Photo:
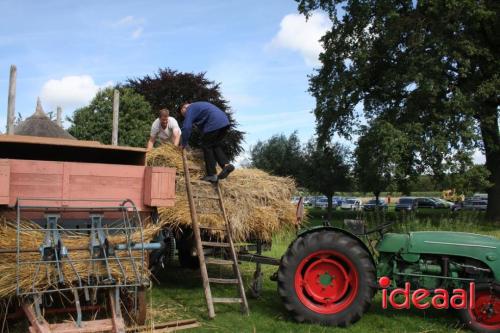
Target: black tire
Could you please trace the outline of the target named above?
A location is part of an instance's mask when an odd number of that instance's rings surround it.
[[[307,234],[296,239],[289,247],[282,259],[278,273],[278,291],[286,309],[291,312],[298,322],[311,322],[325,325],[345,327],[354,323],[370,308],[373,297],[377,290],[376,277],[376,271],[370,253],[365,250],[358,240],[341,232],[328,230],[322,230]],[[332,269],[337,269],[335,265],[344,266],[344,275],[350,276],[351,282],[343,281],[343,285],[347,288],[339,303],[333,305],[333,296],[324,290],[329,288],[331,290],[342,284],[342,273],[335,283],[336,275],[330,274],[329,263]],[[307,289],[317,289],[319,285],[321,289],[320,294],[324,292],[326,303],[315,304],[318,293],[308,293]],[[326,267],[325,273],[320,276],[318,267]],[[320,279],[328,275],[326,284]]]
[[[184,268],[195,269],[199,269],[199,260],[197,256],[192,255],[195,245],[194,236],[192,232],[184,232],[181,238],[178,243],[178,255],[180,266]]]
[[[458,310],[461,320],[467,327],[475,332],[488,333],[500,332],[500,285],[493,286],[485,283],[486,284],[476,284],[475,290],[476,298],[476,307],[474,310],[468,309],[464,309]],[[486,316],[485,321],[477,315],[480,310],[485,310],[481,316]],[[487,298],[480,301],[481,294],[487,296]],[[496,318],[496,320],[492,320],[492,318]]]

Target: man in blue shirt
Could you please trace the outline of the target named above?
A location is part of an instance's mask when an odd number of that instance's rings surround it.
[[[230,163],[222,148],[222,141],[226,135],[229,129],[229,120],[226,114],[216,106],[208,102],[196,102],[192,103],[185,103],[181,108],[181,113],[184,118],[182,133],[181,144],[183,148],[187,147],[193,125],[196,125],[202,133],[201,142],[201,146],[203,150],[207,175],[202,179],[211,182],[216,182],[220,179],[224,179],[234,170],[234,166]],[[219,175],[216,175],[216,166],[217,162],[222,169]]]

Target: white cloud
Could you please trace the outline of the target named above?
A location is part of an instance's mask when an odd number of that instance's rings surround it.
[[[143,18],[138,18],[130,15],[122,18],[116,21],[111,23],[112,28],[123,29],[132,30],[130,37],[133,39],[135,39],[139,38],[142,34],[144,30],[143,26],[145,21]]]
[[[126,16],[112,23],[113,26],[115,27],[134,26],[140,25],[144,23],[144,19],[140,18],[136,18],[133,16]]]
[[[329,19],[325,14],[317,12],[312,15],[307,21],[303,15],[295,14],[290,14],[285,16],[280,23],[280,30],[270,43],[271,47],[284,48],[299,52],[302,54],[307,65],[312,66],[319,64],[318,56],[323,49],[319,41],[319,40],[326,32],[330,25]]]
[[[78,76],[66,76],[60,79],[51,79],[43,84],[40,94],[41,102],[48,107],[47,111],[55,108],[60,105],[64,110],[70,110],[87,105],[96,94],[99,89],[110,86],[114,83],[108,82],[100,86],[96,84],[90,75],[82,75]]]
[[[136,39],[140,37],[142,35],[143,29],[144,28],[140,27],[136,29],[132,32],[131,38],[132,36],[132,39]]]

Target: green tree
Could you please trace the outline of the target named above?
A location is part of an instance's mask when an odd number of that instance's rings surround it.
[[[388,121],[405,134],[408,142],[409,164],[420,173],[431,171],[437,178],[471,163],[471,150],[475,147],[483,148],[486,158],[486,167],[490,173],[489,180],[493,185],[489,190],[488,218],[500,221],[500,179],[500,136],[499,132],[500,48],[500,2],[495,0],[389,0],[367,1],[321,0],[296,0],[300,12],[309,15],[313,10],[322,9],[329,14],[332,26],[321,40],[325,51],[320,55],[321,67],[310,79],[310,91],[316,99],[317,132],[321,141],[327,141],[335,132],[348,137],[359,124],[355,105],[364,104],[364,116],[369,120],[377,118]]]
[[[225,112],[230,118],[231,127],[224,144],[226,152],[231,159],[235,157],[242,152],[243,132],[237,130],[237,123],[234,118],[228,102],[223,97],[220,91],[220,84],[214,82],[209,80],[205,77],[205,73],[184,73],[167,68],[165,69],[159,69],[158,73],[151,76],[147,75],[142,78],[130,79],[127,81],[126,85],[145,97],[152,107],[151,113],[155,118],[159,109],[168,108],[172,116],[182,123],[182,118],[179,110],[184,102],[206,101],[215,105]],[[199,134],[194,132],[189,144],[193,146],[198,146]]]
[[[487,192],[488,188],[492,185],[488,180],[489,176],[489,171],[482,165],[475,165],[471,167],[468,167],[460,172],[449,175],[448,180],[449,184],[450,185],[446,188],[455,189],[457,193],[461,193],[467,195],[471,195],[478,192]]]
[[[328,221],[332,216],[332,199],[336,191],[345,191],[349,190],[352,183],[352,177],[350,177],[350,169],[348,161],[349,157],[349,151],[344,147],[337,143],[319,144],[316,139],[311,139],[307,144],[304,150],[304,160],[305,166],[301,178],[305,186],[310,190],[319,192],[326,196],[328,200],[328,206],[327,211]]]
[[[408,143],[404,134],[389,123],[381,120],[375,122],[370,126],[364,126],[362,130],[363,134],[359,137],[356,149],[354,150],[355,164],[354,171],[359,189],[365,192],[372,192],[378,201],[380,192],[385,191],[392,182],[396,183],[402,192],[408,192],[410,177],[405,176],[410,173],[412,179],[416,178],[416,174],[406,162],[409,158],[406,154]]]
[[[256,145],[250,149],[250,157],[252,166],[266,171],[278,176],[290,176],[295,178],[300,183],[303,166],[303,160],[300,141],[298,137],[297,132],[293,132],[288,138],[283,134],[273,136],[266,141],[258,141]]]
[[[76,110],[72,117],[67,118],[71,125],[67,131],[79,140],[92,140],[107,144],[111,144],[112,128],[112,118],[113,88],[106,88],[98,92],[88,106]],[[138,147],[145,147],[146,143],[149,138],[150,127],[154,118],[150,105],[142,96],[131,89],[119,87],[120,95],[118,141],[119,145]]]

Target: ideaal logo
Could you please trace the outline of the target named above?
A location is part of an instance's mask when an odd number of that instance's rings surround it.
[[[384,276],[379,279],[379,285],[382,289],[382,308],[387,309],[389,302],[392,307],[396,309],[410,309],[410,302],[416,309],[426,309],[432,306],[437,309],[448,309],[450,306],[455,309],[474,309],[475,305],[475,284],[470,282],[468,291],[461,289],[453,289],[450,298],[450,293],[445,289],[438,288],[431,293],[429,290],[421,288],[411,291],[411,286],[410,282],[405,282],[405,288],[395,288],[389,292],[387,288],[390,286],[391,282],[390,278]],[[399,294],[404,301],[401,303],[397,303],[396,298]],[[432,296],[430,301],[423,301]]]

